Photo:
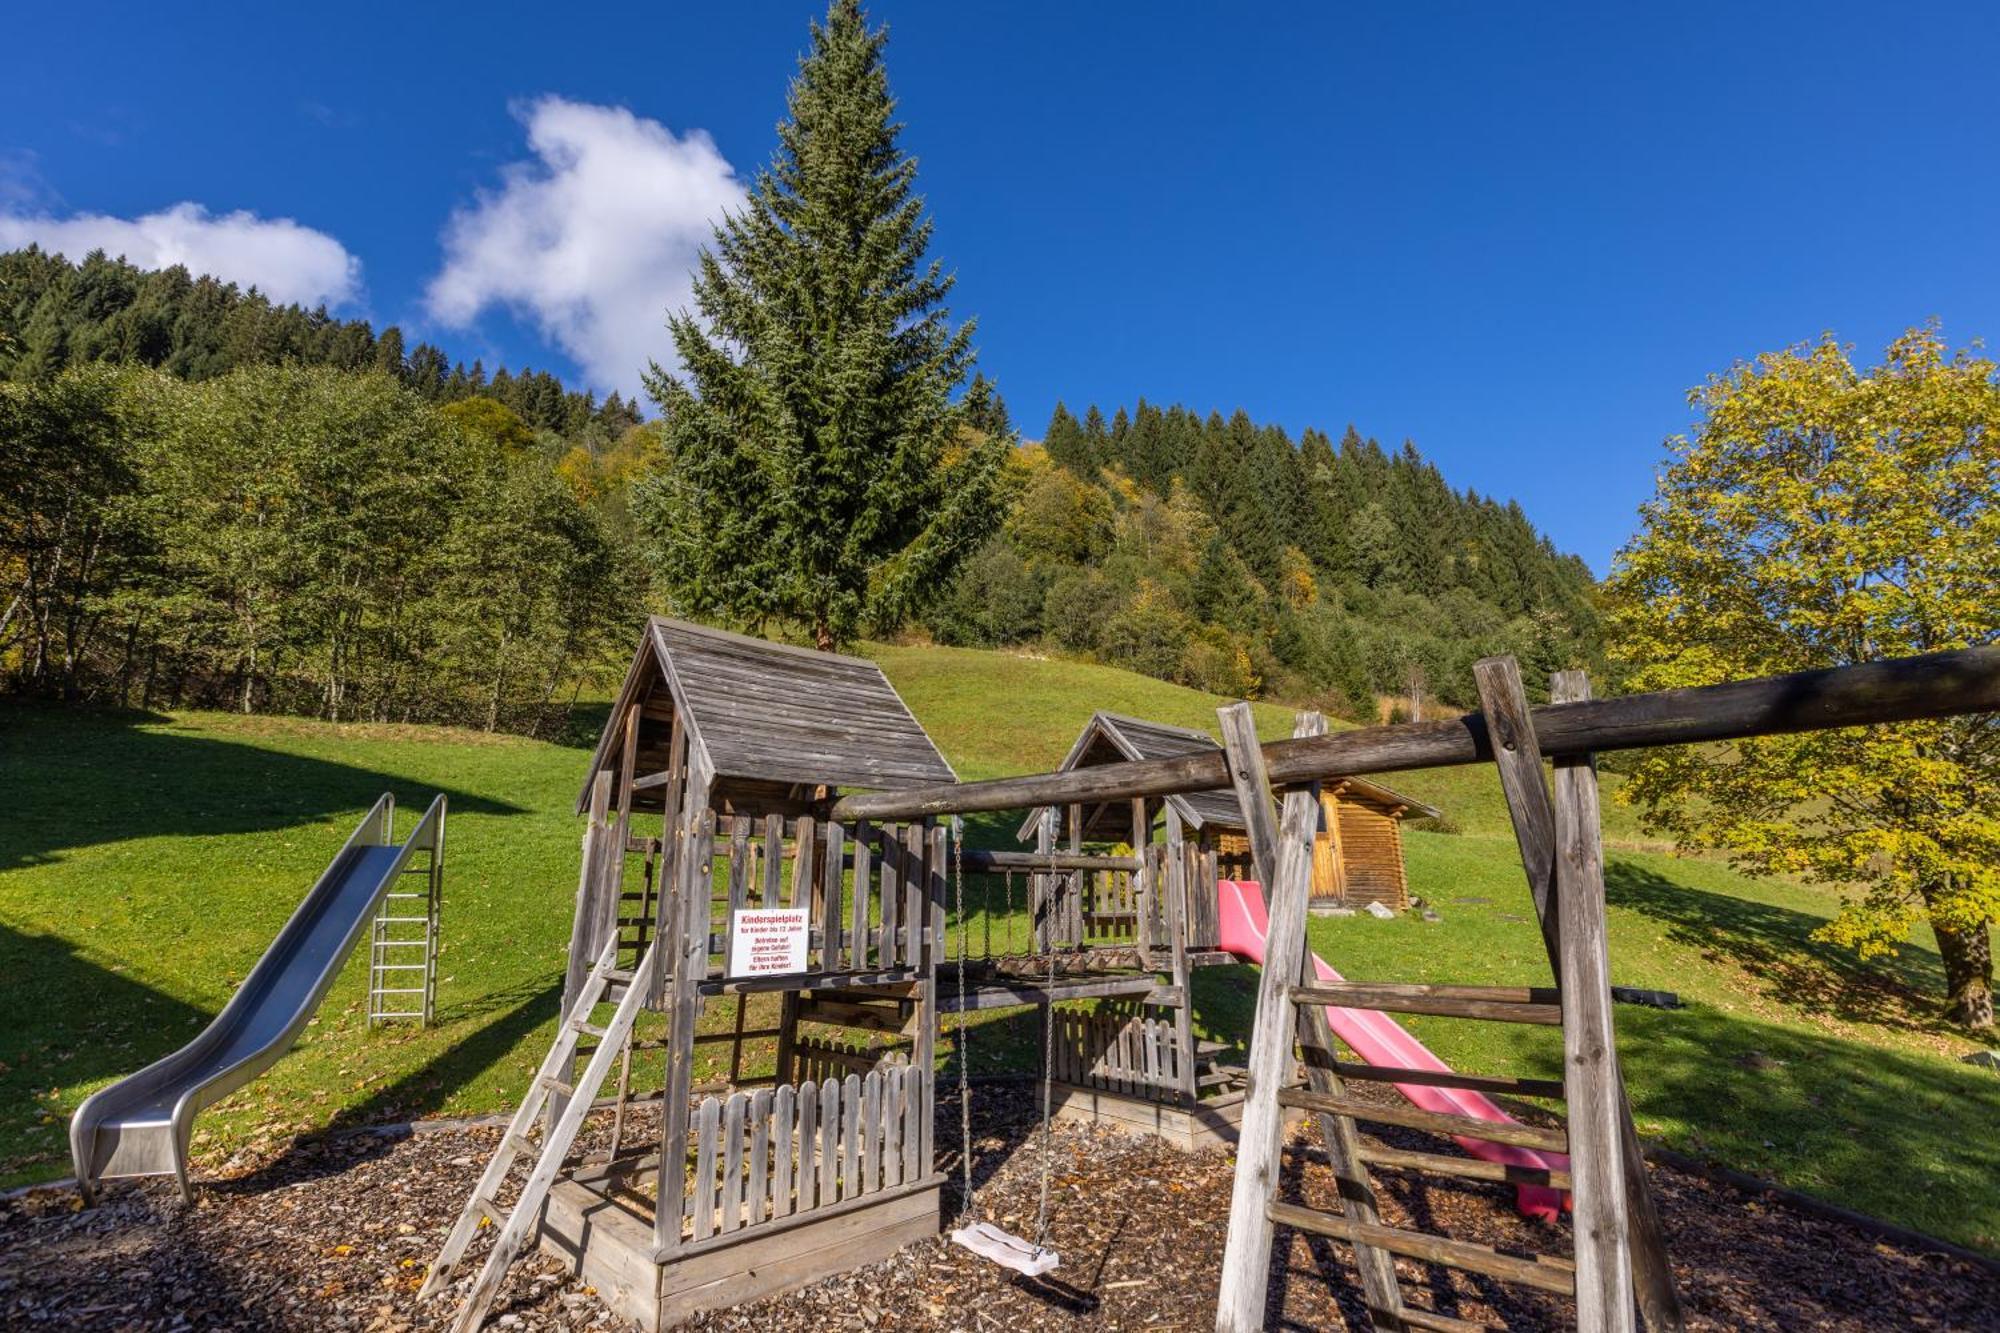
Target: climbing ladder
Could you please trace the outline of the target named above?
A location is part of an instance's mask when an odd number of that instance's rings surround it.
[[[405,867],[383,898],[371,925],[367,1020],[370,1027],[394,1020],[415,1019],[426,1027],[434,1020],[437,954],[443,871],[443,823],[439,821],[427,846],[418,849],[425,854],[423,863]],[[420,875],[419,887],[404,888]]]
[[[1482,706],[1559,988],[1318,982],[1303,942],[1317,795],[1309,786],[1285,793],[1281,829],[1273,827],[1271,791],[1247,706],[1222,716],[1230,770],[1245,812],[1259,876],[1272,888],[1269,941],[1249,1059],[1249,1080],[1217,1316],[1220,1333],[1244,1333],[1264,1326],[1274,1229],[1278,1224],[1350,1244],[1374,1329],[1472,1333],[1483,1326],[1406,1303],[1394,1265],[1398,1255],[1574,1298],[1579,1330],[1630,1333],[1642,1324],[1654,1333],[1678,1331],[1683,1324],[1617,1063],[1612,1030],[1595,773],[1588,757],[1560,762],[1551,803],[1517,668],[1511,659],[1490,659],[1477,667]],[[1337,1061],[1325,1013],[1330,1006],[1562,1027],[1565,1057],[1563,1082],[1409,1070]],[[1370,1165],[1570,1190],[1573,1201],[1575,1257],[1509,1255],[1481,1245],[1382,1224]],[[1354,1099],[1343,1079],[1434,1085],[1567,1100],[1568,1130],[1506,1124]],[[1278,1200],[1286,1109],[1315,1113],[1338,1184],[1339,1213]],[[1570,1171],[1544,1170],[1362,1144],[1356,1122],[1364,1120],[1570,1156]],[[1581,673],[1563,673],[1556,681],[1556,702],[1588,697]],[[1307,1087],[1287,1088],[1296,1043],[1304,1057]],[[1306,714],[1298,734],[1322,733],[1324,721]]]
[[[654,977],[658,954],[650,948],[634,973],[617,970],[618,943],[615,935],[600,953],[574,1003],[565,1011],[555,1040],[419,1292],[418,1301],[427,1300],[450,1284],[475,1234],[488,1224],[497,1229],[493,1244],[453,1326],[454,1333],[471,1333],[482,1325],[506,1273],[540,1219],[546,1197],[615,1059],[625,1047]],[[535,1163],[512,1208],[503,1212],[497,1196],[517,1160],[527,1154]],[[565,1099],[565,1107],[538,1149],[527,1135],[552,1095]],[[588,1021],[614,981],[626,984],[610,1022],[601,1028]],[[571,1084],[561,1077],[572,1070],[579,1043],[586,1035],[598,1041],[582,1074]]]

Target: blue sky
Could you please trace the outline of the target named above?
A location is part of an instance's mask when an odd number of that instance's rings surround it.
[[[1986,7],[1656,6],[1649,12],[1490,6],[1271,7],[877,3],[893,32],[889,64],[962,315],[978,315],[983,363],[1031,434],[1056,402],[1157,400],[1417,442],[1455,484],[1520,499],[1535,521],[1601,571],[1632,528],[1667,436],[1687,424],[1686,389],[1738,359],[1832,330],[1871,358],[1899,328],[1936,316],[1954,341],[2000,336],[2000,139],[1993,94],[2000,12]],[[0,64],[0,237],[116,238],[136,253],[192,254],[438,341],[457,357],[548,368],[627,388],[645,356],[668,354],[653,313],[676,300],[705,220],[769,154],[785,85],[816,4],[446,7],[210,5],[167,23],[158,6],[37,7],[14,16]]]

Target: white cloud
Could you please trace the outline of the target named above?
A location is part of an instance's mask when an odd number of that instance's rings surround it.
[[[698,251],[723,211],[741,202],[743,188],[707,133],[695,129],[678,138],[662,125],[621,108],[583,104],[550,95],[518,108],[535,159],[505,166],[501,185],[455,213],[444,231],[445,264],[426,290],[430,315],[448,326],[467,327],[488,307],[500,306],[527,318],[577,362],[594,388],[637,394],[647,361],[673,362],[665,316],[691,303],[690,274]]]
[[[195,275],[210,275],[247,287],[254,286],[274,302],[337,306],[360,298],[361,263],[331,236],[287,218],[265,219],[244,210],[214,216],[197,203],[185,202],[131,219],[82,213],[65,217],[21,211],[0,212],[0,249],[15,249],[33,243],[78,262],[98,248],[148,270],[184,265]]]

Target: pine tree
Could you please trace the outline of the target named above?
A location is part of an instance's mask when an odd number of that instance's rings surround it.
[[[886,29],[871,30],[857,0],[834,0],[793,80],[773,162],[757,177],[743,210],[726,218],[699,260],[692,291],[698,313],[681,312],[668,321],[684,375],[652,369],[646,384],[663,411],[668,464],[640,494],[639,507],[663,584],[682,609],[754,623],[774,618],[803,621],[822,650],[852,638],[864,621],[891,627],[933,595],[998,522],[994,493],[1004,443],[963,430],[963,410],[951,400],[972,366],[971,325],[952,326],[945,302],[953,281],[927,253],[933,227],[914,188],[916,163],[902,152],[884,62]]]

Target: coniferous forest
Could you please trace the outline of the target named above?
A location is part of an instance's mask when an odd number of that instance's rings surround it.
[[[32,249],[0,256],[0,663],[8,691],[139,706],[206,706],[354,719],[451,721],[532,731],[552,726],[575,696],[617,671],[638,617],[688,607],[658,573],[627,501],[636,482],[672,475],[671,434],[616,395],[600,401],[548,374],[454,364],[439,348],[174,269],[150,273],[96,254],[79,264]],[[1556,552],[1515,504],[1455,490],[1409,443],[1391,451],[1349,429],[1341,440],[1175,406],[1054,413],[1040,443],[1022,443],[993,384],[975,375],[958,406],[967,439],[1010,442],[987,537],[946,581],[903,603],[898,623],[943,641],[1088,657],[1221,693],[1313,701],[1349,717],[1459,703],[1476,656],[1513,651],[1533,682],[1566,663],[1601,664],[1591,576],[1579,560]]]
[[[1088,408],[1080,419],[1058,404],[1040,446],[1015,457],[1013,499],[1003,530],[978,553],[929,619],[941,641],[994,645],[1037,642],[1223,694],[1309,699],[1347,716],[1370,716],[1378,699],[1400,697],[1403,711],[1421,711],[1427,700],[1470,705],[1471,662],[1489,653],[1514,652],[1531,681],[1569,664],[1603,666],[1591,575],[1580,559],[1558,553],[1516,505],[1454,490],[1409,442],[1391,453],[1349,427],[1338,444],[1315,428],[1294,439],[1278,427],[1139,401],[1132,411]]]

